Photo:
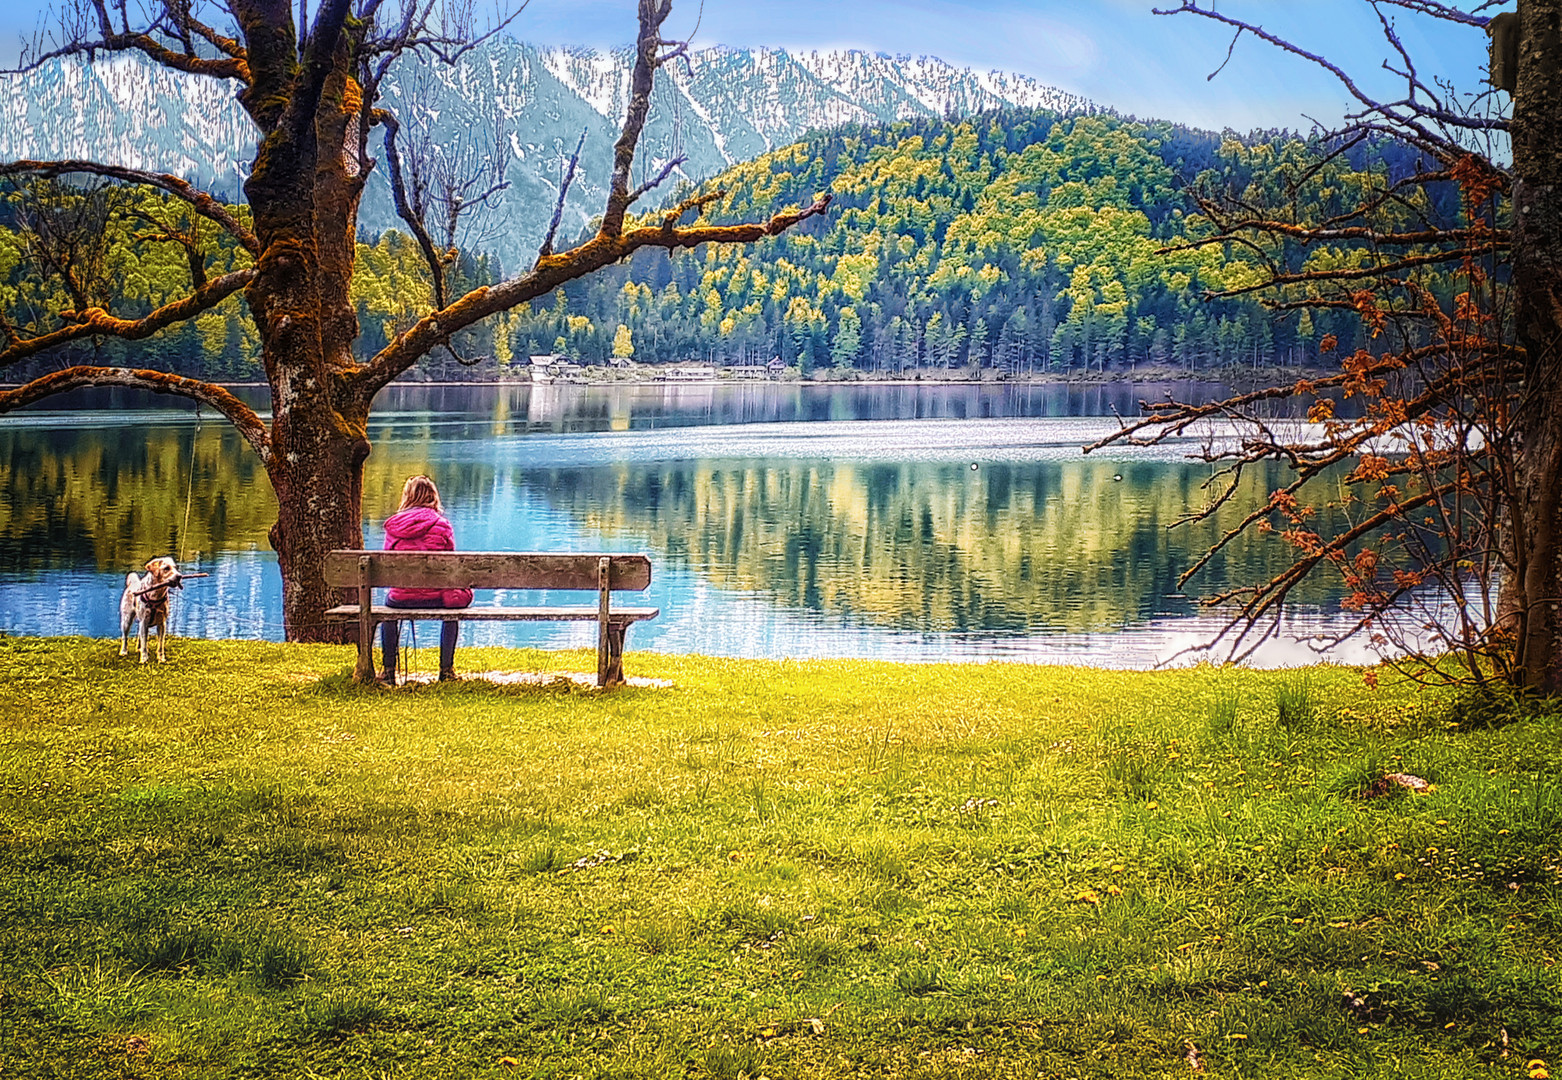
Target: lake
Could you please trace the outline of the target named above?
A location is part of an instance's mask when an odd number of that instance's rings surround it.
[[[1199,501],[1211,467],[1187,459],[1198,443],[1081,456],[1080,447],[1108,432],[1144,398],[1212,396],[1210,384],[1069,385],[855,384],[392,386],[377,400],[363,509],[369,546],[377,547],[406,475],[434,476],[463,549],[646,551],[654,565],[653,587],[642,597],[663,615],[630,631],[627,648],[751,657],[874,657],[917,661],[1010,659],[1148,668],[1207,638],[1219,622],[1177,589],[1177,576],[1218,536],[1282,482],[1280,471],[1256,470],[1214,520],[1171,530],[1168,526]],[[177,636],[282,639],[280,578],[265,536],[275,514],[264,469],[224,421],[175,400],[100,390],[0,418],[0,631],[117,637],[117,603],[126,572],[163,553],[209,575],[176,595],[173,622]],[[1278,666],[1318,659],[1304,639],[1344,625],[1332,583],[1316,582],[1297,593],[1286,636],[1267,645],[1254,662]],[[1289,560],[1281,542],[1259,538],[1234,546],[1188,587],[1193,596],[1269,576]],[[591,625],[467,624],[463,643],[593,645]],[[1330,655],[1351,662],[1375,658],[1355,646]],[[261,408],[264,390],[239,391]]]

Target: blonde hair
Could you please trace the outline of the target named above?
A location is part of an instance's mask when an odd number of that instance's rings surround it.
[[[430,507],[438,513],[443,513],[440,497],[434,481],[425,475],[414,475],[405,482],[398,511],[402,511],[416,507]]]

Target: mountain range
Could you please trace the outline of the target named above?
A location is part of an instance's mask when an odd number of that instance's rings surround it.
[[[512,270],[533,260],[556,200],[563,167],[584,131],[585,141],[560,230],[561,242],[580,234],[603,204],[614,144],[627,106],[633,52],[540,47],[508,40],[486,43],[454,67],[407,59],[385,81],[381,103],[399,116],[405,144],[420,142],[454,158],[487,154],[498,139],[508,148],[507,187],[457,240],[495,255]],[[889,56],[859,51],[798,52],[717,47],[698,51],[661,69],[640,147],[636,183],[678,156],[686,159],[674,176],[695,181],[798,139],[810,130],[923,117],[955,117],[1003,107],[1043,108],[1061,113],[1093,113],[1091,102],[1021,75],[960,69],[932,57]],[[90,63],[58,59],[31,72],[0,78],[0,158],[84,158],[137,168],[174,172],[235,199],[254,151],[254,131],[227,83],[173,72],[135,54],[118,54]],[[365,231],[378,232],[397,224],[382,167],[375,172],[359,218]]]

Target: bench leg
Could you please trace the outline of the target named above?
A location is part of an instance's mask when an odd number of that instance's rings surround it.
[[[365,684],[373,682],[375,677],[373,652],[376,624],[369,620],[366,631],[361,621],[358,630],[358,652],[354,675],[355,681]]]
[[[599,657],[597,685],[602,688],[623,685],[622,657],[627,623],[609,621],[605,626],[599,642]]]
[[[374,680],[373,653],[373,642],[375,623],[372,613],[372,563],[369,554],[362,554],[358,561],[358,595],[359,607],[358,656],[354,677],[359,684],[368,684]]]

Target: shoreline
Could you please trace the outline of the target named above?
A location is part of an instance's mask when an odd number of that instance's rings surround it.
[[[991,378],[983,377],[931,375],[830,378],[796,378],[749,380],[720,377],[700,380],[659,378],[649,373],[642,377],[618,377],[540,382],[529,379],[395,380],[386,389],[417,387],[529,387],[552,386],[605,387],[628,386],[795,386],[799,387],[948,386],[1060,386],[1083,387],[1178,383],[1222,384],[1240,388],[1255,388],[1317,378],[1330,373],[1332,369],[1313,367],[1271,367],[1255,369],[1212,369],[1201,373],[1155,367],[1130,372],[1080,373],[1036,373],[1018,377]],[[232,389],[264,389],[270,385],[263,381],[217,381],[211,384]],[[20,388],[26,383],[0,382],[0,390]],[[84,386],[79,390],[104,389]]]

